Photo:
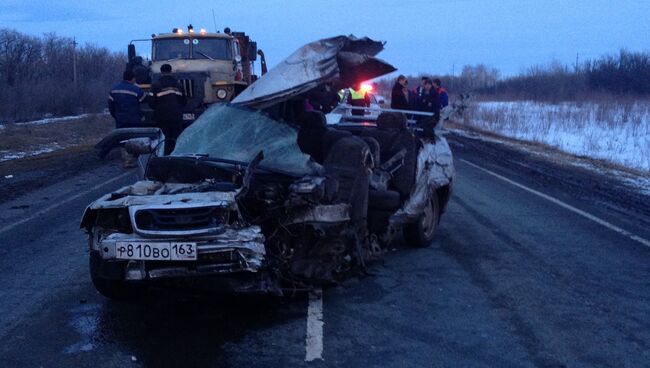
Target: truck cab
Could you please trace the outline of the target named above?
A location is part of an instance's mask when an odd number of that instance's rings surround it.
[[[151,35],[151,52],[150,73],[153,84],[160,78],[160,67],[164,64],[171,64],[174,77],[179,81],[181,89],[187,100],[183,115],[183,121],[186,126],[192,123],[210,104],[229,101],[258,78],[253,73],[253,64],[258,54],[256,44],[244,32],[210,33],[202,29],[196,33],[190,25],[186,31],[176,28],[170,33]],[[143,108],[147,122],[151,125],[151,109],[145,104]],[[129,60],[135,59],[135,47],[132,41],[129,47]],[[151,84],[138,84],[146,93],[150,90]]]

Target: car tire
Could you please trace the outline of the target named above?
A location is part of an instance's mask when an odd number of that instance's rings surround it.
[[[141,285],[137,285],[131,284],[122,280],[115,280],[101,277],[100,272],[103,262],[105,262],[99,255],[91,254],[89,261],[89,268],[92,282],[96,290],[103,296],[112,300],[120,301],[133,300],[139,298],[145,290]]]
[[[424,212],[416,222],[410,224],[406,224],[403,228],[403,233],[407,246],[421,248],[430,246],[435,234],[439,219],[440,213],[440,209],[438,197],[435,192],[434,192],[424,210]]]

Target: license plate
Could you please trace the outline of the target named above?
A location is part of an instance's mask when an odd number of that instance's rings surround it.
[[[134,260],[158,260],[181,261],[193,261],[197,259],[197,250],[196,243],[186,242],[116,242],[115,254],[117,259]]]
[[[184,113],[183,116],[183,120],[194,120],[195,118],[195,114],[193,113]]]

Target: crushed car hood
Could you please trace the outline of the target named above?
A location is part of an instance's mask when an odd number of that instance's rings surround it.
[[[220,203],[225,206],[230,206],[234,205],[236,192],[192,192],[196,185],[192,184],[170,183],[165,183],[143,180],[105,195],[94,202],[88,207],[89,209],[112,208],[126,207],[136,205],[156,204],[165,205],[201,204]]]
[[[258,109],[263,109],[309,91],[325,83],[332,83],[335,89],[351,86],[358,82],[374,78],[395,71],[396,68],[384,61],[375,57],[383,48],[384,43],[366,38],[358,38],[352,36],[340,36],[324,39],[310,43],[300,48],[247,88],[233,100],[231,104],[251,107]]]

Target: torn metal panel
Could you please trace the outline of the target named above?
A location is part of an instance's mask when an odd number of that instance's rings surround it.
[[[163,183],[144,180],[145,181],[139,181],[132,185],[124,187],[116,191],[103,196],[91,204],[88,208],[93,209],[126,207],[136,205],[153,205],[174,206],[207,204],[229,206],[234,205],[236,192],[189,192],[177,194],[165,194],[182,189],[190,189],[197,186],[193,184],[168,183],[162,184]]]
[[[258,80],[247,88],[233,100],[232,104],[262,109],[287,100],[293,97],[309,91],[325,83],[333,83],[334,88],[348,87],[358,82],[374,78],[397,70],[393,66],[375,57],[383,48],[383,43],[366,38],[357,38],[353,36],[338,36],[310,43],[300,48]]]
[[[437,136],[435,142],[425,142],[418,155],[417,161],[416,182],[409,197],[404,204],[402,208],[395,213],[394,218],[404,217],[411,218],[415,218],[422,214],[430,197],[437,189],[450,184],[453,179],[454,173],[453,161],[451,151],[445,138]]]
[[[236,208],[235,191],[225,192],[210,191],[204,192],[194,192],[201,184],[167,183],[145,180],[141,180],[131,185],[123,187],[113,192],[107,194],[92,202],[85,210],[80,224],[81,228],[87,228],[93,224],[97,211],[102,209],[125,208],[131,206],[158,205],[171,208],[182,206],[195,206],[206,205]]]

